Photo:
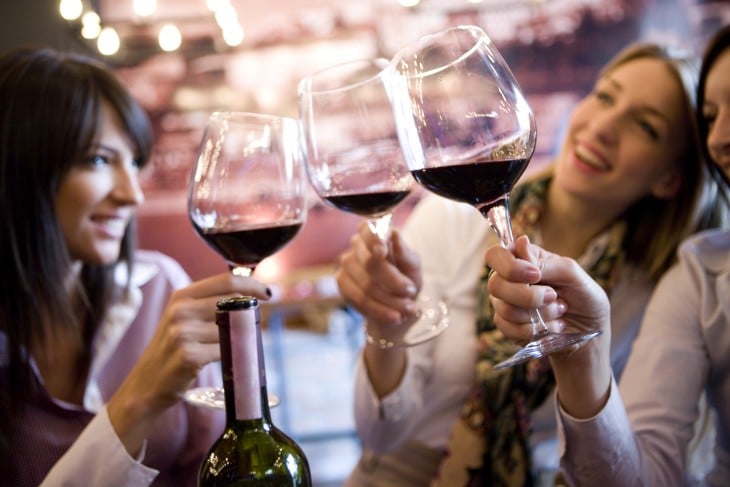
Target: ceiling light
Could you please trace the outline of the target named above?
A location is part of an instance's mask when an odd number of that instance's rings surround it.
[[[158,37],[158,42],[162,50],[169,52],[174,51],[178,49],[182,42],[182,36],[178,27],[173,24],[165,24],[160,29]]]
[[[79,18],[83,10],[83,5],[81,0],[61,0],[59,6],[59,11],[62,17],[66,20],[75,20]]]
[[[100,53],[107,56],[113,55],[118,52],[120,45],[120,39],[115,29],[111,27],[104,27],[101,31],[97,40],[97,47]]]

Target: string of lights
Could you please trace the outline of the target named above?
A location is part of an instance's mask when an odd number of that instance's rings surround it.
[[[180,49],[183,42],[183,35],[179,25],[186,23],[214,20],[219,28],[222,41],[227,47],[236,47],[243,42],[245,35],[236,10],[228,0],[199,0],[206,8],[206,18],[164,18],[158,15],[157,0],[125,0],[131,2],[134,15],[134,20],[112,21],[102,21],[100,14],[94,7],[93,2],[81,0],[59,0],[59,12],[62,18],[69,22],[72,28],[78,28],[79,36],[94,44],[99,53],[105,56],[115,56],[123,46],[120,31],[128,32],[156,30],[158,47],[161,51],[172,52]]]

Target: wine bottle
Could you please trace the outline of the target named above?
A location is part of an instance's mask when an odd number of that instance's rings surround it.
[[[217,303],[216,320],[219,329],[226,415],[226,429],[211,448],[199,471],[198,483],[199,487],[226,486],[311,487],[311,478],[307,459],[299,445],[275,426],[271,420],[267,393],[258,301],[252,297],[239,297],[221,300]]]

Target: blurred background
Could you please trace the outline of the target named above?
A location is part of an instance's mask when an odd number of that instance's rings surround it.
[[[427,33],[455,24],[477,24],[485,29],[510,64],[537,116],[538,146],[531,169],[549,160],[573,102],[590,88],[601,65],[627,43],[639,39],[661,40],[698,51],[715,28],[730,21],[730,0],[408,0],[154,0],[2,0],[0,8],[0,49],[27,44],[44,44],[97,56],[112,65],[150,114],[155,127],[157,143],[152,163],[143,175],[147,198],[140,219],[142,245],[162,249],[181,261],[195,279],[225,268],[224,263],[193,232],[186,215],[184,191],[206,117],[216,109],[255,111],[297,116],[296,84],[305,74],[336,62],[378,55],[390,57],[400,46]],[[295,241],[256,270],[259,278],[276,282],[297,268],[329,264],[344,247],[360,219],[323,206],[313,196],[311,218]],[[399,216],[401,222],[411,207],[406,204]]]
[[[305,74],[336,62],[379,55],[389,57],[402,45],[426,34],[455,24],[477,24],[486,30],[510,65],[536,114],[539,144],[529,170],[549,162],[573,104],[590,89],[600,67],[623,46],[635,40],[659,40],[699,52],[713,31],[730,22],[730,0],[294,0],[1,0],[0,5],[0,50],[26,45],[45,45],[98,57],[113,67],[147,110],[153,122],[157,141],[152,162],[142,175],[147,199],[139,214],[140,247],[159,249],[177,259],[194,279],[224,270],[227,266],[194,232],[186,213],[186,186],[206,117],[214,110],[240,110],[297,116],[296,85]],[[282,406],[274,410],[276,422],[305,446],[317,485],[339,485],[356,460],[360,449],[352,425],[350,375],[361,339],[358,320],[340,304],[331,274],[337,257],[362,219],[324,206],[312,195],[309,219],[293,242],[258,267],[256,276],[280,289],[279,301],[265,310],[269,390],[282,396]],[[395,224],[402,223],[421,194],[418,190],[397,211]]]

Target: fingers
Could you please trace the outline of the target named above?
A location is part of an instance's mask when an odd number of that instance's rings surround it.
[[[350,248],[341,254],[336,278],[340,292],[345,300],[371,321],[378,323],[395,323],[414,313],[415,307],[414,299],[418,292],[417,282],[420,283],[420,260],[404,243],[396,230],[391,233],[393,246],[390,250],[365,224],[351,240]],[[414,280],[411,276],[415,276],[418,281]]]
[[[259,299],[266,300],[270,299],[271,293],[267,285],[251,277],[236,276],[229,272],[224,272],[193,283],[186,287],[181,289],[176,292],[180,297],[187,297],[201,299],[211,297],[221,299],[227,297],[246,295],[254,296]]]
[[[519,251],[522,255],[518,255],[511,250],[506,249],[499,245],[495,245],[487,249],[485,256],[485,263],[503,278],[508,280],[525,284],[533,284],[539,282],[541,275],[541,267],[529,260],[523,258],[527,251],[520,245],[519,249],[513,245],[515,252]]]
[[[421,263],[419,255],[408,248],[400,233],[394,229],[391,236],[392,245],[391,250],[396,265],[401,272],[415,282],[416,286],[420,288],[421,270]],[[415,295],[415,291],[410,294]]]
[[[401,320],[403,315],[410,312],[413,306],[412,296],[416,295],[416,289],[412,282],[400,274],[392,264],[374,257],[362,249],[351,249],[340,256],[340,265],[335,277],[341,294],[346,301],[353,306],[362,314],[375,322],[393,323]]]

